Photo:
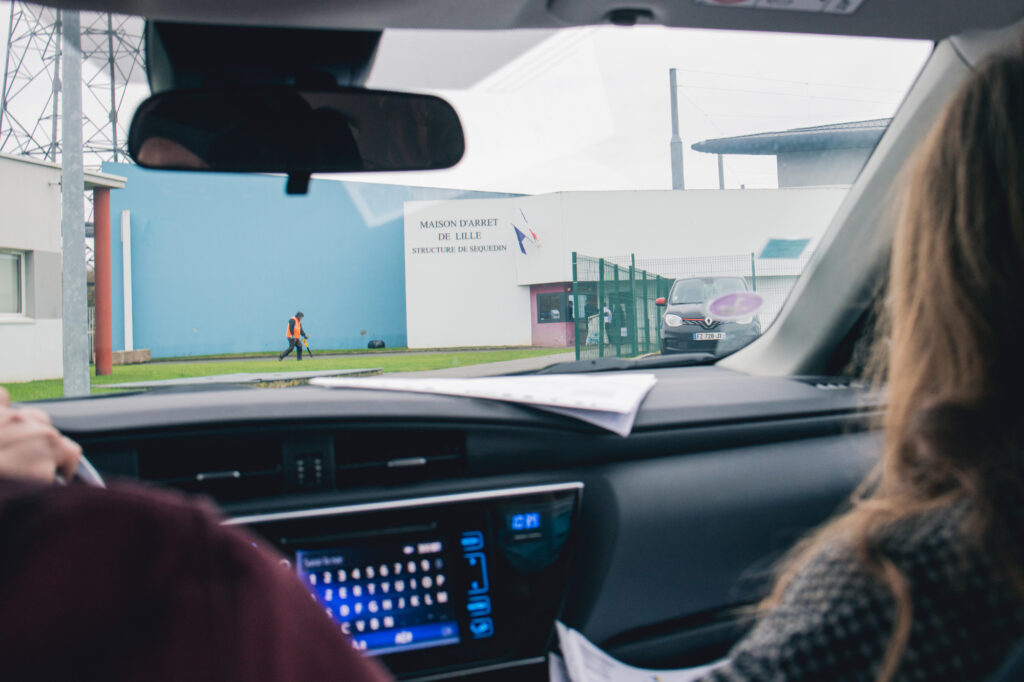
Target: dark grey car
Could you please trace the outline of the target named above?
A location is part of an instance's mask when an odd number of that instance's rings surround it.
[[[756,314],[744,319],[732,321],[722,321],[708,317],[705,308],[706,303],[725,294],[749,291],[746,282],[742,277],[696,277],[675,280],[666,299],[658,299],[658,303],[666,307],[661,319],[660,341],[662,354],[698,352],[704,352],[723,355],[742,348],[760,335],[761,331],[760,323]]]

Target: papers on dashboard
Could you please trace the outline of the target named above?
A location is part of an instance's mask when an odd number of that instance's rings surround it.
[[[552,654],[549,659],[549,682],[694,682],[725,663],[725,659],[703,666],[671,670],[657,670],[637,668],[623,663],[612,657],[588,640],[578,632],[557,621],[556,625],[562,657]]]
[[[641,403],[657,381],[653,374],[622,373],[616,374],[583,375],[579,374],[528,376],[509,376],[468,378],[374,377],[352,378],[316,378],[310,380],[309,384],[330,388],[348,388],[415,392],[496,400],[528,405],[546,411],[580,420],[611,431],[625,437],[630,433]]]

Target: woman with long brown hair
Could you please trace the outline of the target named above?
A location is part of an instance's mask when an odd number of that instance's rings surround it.
[[[1024,55],[995,57],[980,67],[952,100],[911,164],[892,251],[888,288],[877,338],[888,398],[882,457],[875,471],[854,495],[850,509],[814,534],[790,554],[752,632],[731,651],[729,663],[709,676],[715,680],[985,680],[1024,635],[1024,320]]]

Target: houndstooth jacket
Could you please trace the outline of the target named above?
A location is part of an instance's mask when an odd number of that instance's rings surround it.
[[[899,682],[970,680],[982,681],[995,671],[1024,632],[1024,605],[961,529],[968,507],[962,503],[898,525],[886,532],[880,548],[908,576],[913,600],[913,623],[910,637],[895,679]],[[777,607],[764,615],[729,655],[729,662],[703,679],[707,682],[825,680],[839,682],[874,682],[891,635],[895,601],[890,592],[859,565],[849,547],[838,541],[827,546],[795,576]]]

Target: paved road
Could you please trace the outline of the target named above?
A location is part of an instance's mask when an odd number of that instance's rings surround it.
[[[445,377],[475,377],[496,375],[528,371],[542,368],[555,363],[575,360],[575,352],[570,352],[551,355],[488,363],[446,369],[412,372],[403,372],[400,376]]]
[[[104,388],[116,388],[121,389],[225,384],[282,383],[307,383],[309,379],[316,377],[369,376],[382,374],[380,368],[368,368],[364,369],[344,369],[288,372],[238,373],[231,374],[144,381],[100,385]]]
[[[518,346],[509,348],[488,348],[457,350],[423,350],[419,351],[393,350],[341,353],[319,352],[313,348],[313,358],[337,358],[398,355],[407,356],[435,355],[439,354],[464,353],[469,354],[508,350],[519,350]],[[183,364],[225,362],[240,362],[276,360],[280,354],[270,354],[263,356],[208,358],[161,360],[154,360],[149,364]],[[282,362],[296,362],[296,356],[294,352]],[[309,357],[304,351],[304,358]]]

